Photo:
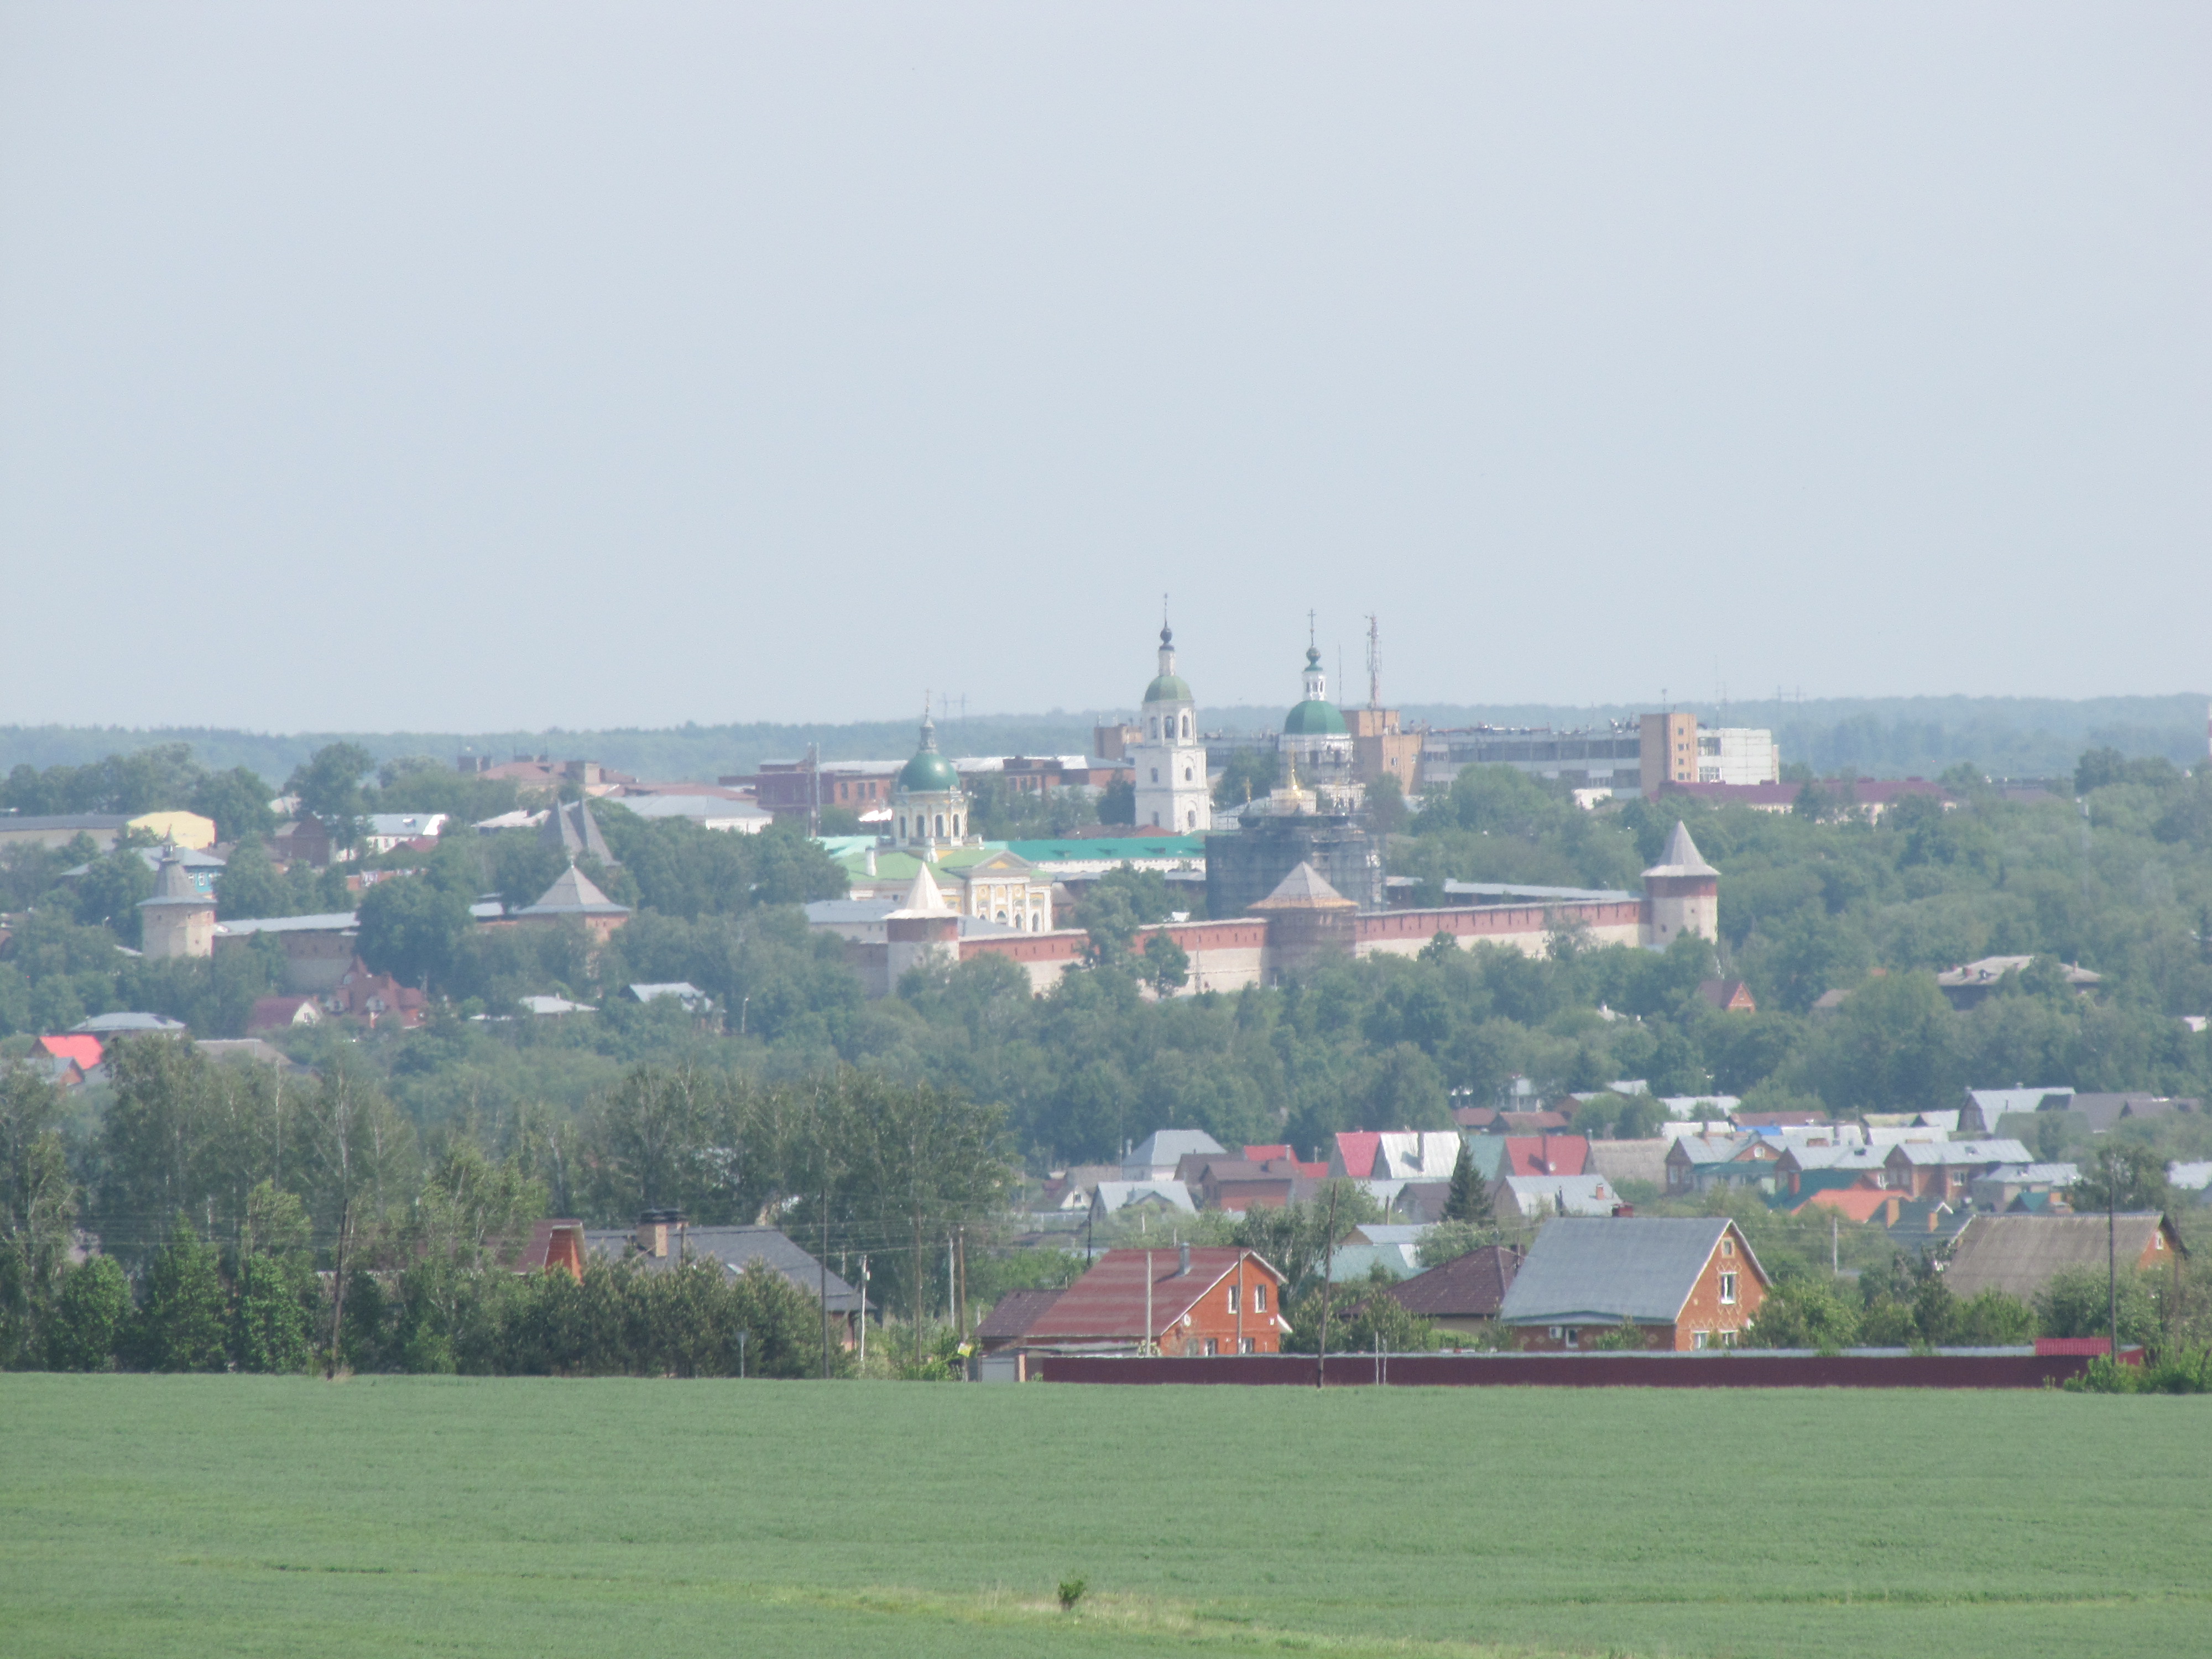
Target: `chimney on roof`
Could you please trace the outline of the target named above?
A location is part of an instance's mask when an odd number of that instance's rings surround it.
[[[1179,1276],[1188,1276],[1191,1271],[1191,1246],[1187,1243],[1178,1245]]]
[[[680,1253],[684,1221],[682,1211],[676,1209],[646,1210],[641,1213],[635,1235],[635,1243],[640,1250],[658,1259],[666,1259],[672,1252]]]

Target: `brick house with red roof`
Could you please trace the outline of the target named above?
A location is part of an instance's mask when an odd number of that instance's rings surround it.
[[[1184,1246],[1151,1250],[1121,1249],[1108,1251],[1030,1325],[1021,1340],[1027,1345],[1136,1350],[1148,1346],[1168,1358],[1277,1352],[1287,1326],[1279,1313],[1282,1275],[1253,1251],[1232,1246]]]

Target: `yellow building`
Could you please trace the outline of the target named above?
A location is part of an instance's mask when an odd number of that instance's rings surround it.
[[[149,831],[159,841],[172,842],[184,848],[204,851],[216,844],[218,829],[213,820],[184,810],[148,812],[129,819],[131,829]]]

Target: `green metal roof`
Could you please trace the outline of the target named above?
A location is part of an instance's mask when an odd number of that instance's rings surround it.
[[[957,775],[951,763],[932,748],[918,753],[908,763],[898,776],[898,788],[916,793],[951,793],[959,788]]]
[[[1170,674],[1157,677],[1146,690],[1143,701],[1147,703],[1163,702],[1193,701],[1193,696],[1189,687],[1180,676]]]
[[[1347,727],[1339,710],[1327,701],[1309,699],[1293,707],[1285,716],[1283,731],[1285,736],[1340,736],[1347,734]]]
[[[1144,860],[1203,858],[1205,851],[1205,837],[1172,836],[1151,837],[1106,838],[1063,841],[1039,840],[1006,842],[1007,849],[1032,863],[1124,861]]]

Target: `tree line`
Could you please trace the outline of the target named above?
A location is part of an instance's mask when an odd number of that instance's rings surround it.
[[[92,1138],[74,1144],[64,1133],[67,1102],[48,1081],[12,1066],[0,1085],[0,1365],[298,1370],[314,1357],[363,1369],[718,1373],[745,1331],[757,1375],[819,1357],[820,1324],[812,1297],[785,1283],[705,1267],[650,1273],[621,1260],[593,1262],[581,1285],[519,1279],[510,1267],[533,1221],[550,1212],[625,1228],[644,1210],[681,1209],[696,1224],[773,1222],[839,1265],[870,1253],[873,1301],[922,1324],[951,1301],[937,1268],[949,1233],[988,1242],[1013,1176],[998,1112],[944,1091],[845,1070],[777,1085],[722,1073],[637,1067],[578,1120],[551,1122],[533,1113],[419,1135],[367,1071],[337,1056],[319,1077],[207,1056],[185,1039],[150,1035],[117,1041],[111,1053],[114,1097]]]

